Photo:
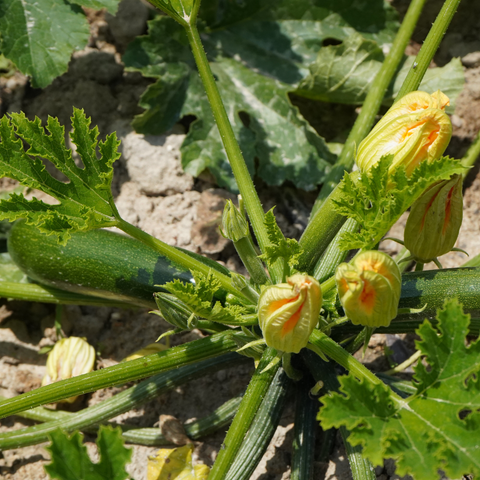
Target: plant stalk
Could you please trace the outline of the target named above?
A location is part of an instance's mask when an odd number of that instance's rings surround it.
[[[46,423],[7,433],[0,433],[0,448],[4,450],[36,444],[47,441],[50,433],[59,428],[69,432],[102,422],[134,408],[180,385],[204,375],[235,365],[243,360],[236,354],[232,353],[226,355],[190,365],[168,372],[159,374],[102,402],[71,415],[67,418],[60,418]]]
[[[0,404],[0,419],[37,406],[59,401],[63,399],[87,393],[108,387],[148,377],[155,374],[166,371],[221,355],[237,349],[237,345],[232,338],[230,332],[222,332],[203,339],[198,340],[157,353],[134,360],[51,384],[6,400]]]
[[[366,136],[374,124],[375,117],[381,105],[387,89],[393,78],[404,55],[405,50],[412,35],[426,0],[412,0],[390,50],[372,84],[366,98],[359,115],[345,143],[339,158],[324,183],[312,211],[312,217],[331,193],[340,180],[344,171],[350,171],[353,165],[355,149]]]
[[[460,0],[446,0],[426,38],[396,98],[398,100],[408,93],[417,90],[429,66],[458,7]]]
[[[345,447],[348,459],[352,472],[352,476],[354,480],[376,480],[376,475],[372,463],[368,459],[364,458],[361,452],[362,451],[362,447],[358,445],[353,448],[348,441],[349,432],[343,425],[340,430]]]
[[[270,386],[279,367],[278,363],[263,373],[261,373],[270,363],[276,356],[276,351],[269,347],[264,353],[257,368],[250,382],[238,411],[225,438],[221,449],[209,475],[208,480],[223,480],[234,460],[245,436],[250,428],[265,395]]]
[[[264,212],[259,198],[230,123],[201,41],[196,24],[191,24],[185,27],[186,32],[197,66],[202,81],[216,122],[234,175],[245,205],[254,232],[262,253],[270,243],[264,223]],[[269,270],[274,283],[278,283],[282,277],[281,264],[277,263]]]

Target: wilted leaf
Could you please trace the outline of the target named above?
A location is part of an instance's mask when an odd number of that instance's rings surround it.
[[[157,456],[149,458],[147,473],[147,480],[207,480],[210,470],[207,466],[202,464],[193,466],[192,459],[193,445],[189,444],[175,449],[162,449],[157,452]]]

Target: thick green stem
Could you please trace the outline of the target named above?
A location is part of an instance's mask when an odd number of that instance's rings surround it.
[[[353,448],[348,441],[349,432],[345,427],[341,427],[340,430],[345,447],[350,466],[351,467],[353,480],[376,480],[376,475],[372,463],[368,459],[364,458],[361,452],[362,451],[362,447],[358,445]]]
[[[189,269],[198,271],[206,276],[210,273],[220,282],[222,287],[228,292],[247,301],[248,303],[252,302],[242,292],[232,286],[232,279],[226,275],[197,260],[184,252],[161,241],[152,236],[140,229],[120,218],[117,227],[134,238],[153,248],[169,258],[171,261],[175,262],[184,267]]]
[[[238,411],[226,436],[221,450],[209,475],[208,480],[223,480],[231,465],[234,460],[246,434],[250,428],[257,412],[267,391],[270,386],[279,367],[278,363],[274,366],[263,373],[261,373],[270,363],[276,356],[276,351],[269,347],[264,353],[260,362],[250,382]]]
[[[294,437],[292,447],[292,455],[291,480],[312,480],[315,449],[316,432],[318,427],[318,423],[316,419],[319,407],[318,398],[309,394],[313,383],[311,376],[297,384],[296,389],[295,414],[294,427]]]
[[[326,250],[315,266],[313,273],[313,276],[321,283],[333,276],[337,267],[340,263],[344,262],[348,254],[348,250],[340,250],[339,245],[341,238],[344,233],[352,233],[359,229],[359,225],[354,219],[349,218],[344,224]]]
[[[220,333],[154,354],[76,377],[51,384],[23,394],[0,403],[0,419],[37,406],[56,402],[63,399],[135,380],[145,378],[149,376],[227,353],[237,349],[236,343],[232,340],[230,332]]]
[[[360,113],[343,147],[341,154],[322,187],[321,191],[312,211],[312,217],[333,190],[340,180],[344,171],[350,171],[353,165],[355,149],[372,128],[377,113],[380,107],[386,91],[402,59],[426,0],[413,0],[410,5],[390,51],[382,65],[370,88]]]
[[[67,418],[62,418],[39,425],[5,433],[0,433],[0,446],[2,450],[27,446],[40,443],[46,441],[50,433],[59,428],[68,431],[79,429],[105,421],[140,405],[180,385],[204,375],[235,365],[242,361],[238,354],[231,353],[218,358],[211,359],[171,371],[159,374],[104,401],[71,415]]]
[[[264,212],[260,201],[229,120],[215,81],[195,23],[185,26],[188,39],[209,101],[234,175],[245,205],[254,232],[262,252],[270,243],[264,223]],[[269,271],[275,284],[282,278],[281,265],[277,263]]]
[[[446,0],[422,46],[396,98],[398,100],[408,93],[417,90],[425,74],[455,13],[461,0]]]
[[[186,423],[183,425],[185,429],[187,436],[193,440],[198,440],[217,431],[230,423],[238,409],[242,397],[240,395],[229,400],[214,410],[208,415],[192,422]],[[121,428],[123,437],[126,442],[148,446],[161,446],[170,444],[168,440],[164,437],[159,428],[140,428],[130,425],[118,424],[114,422],[106,422],[111,426]],[[59,410],[53,410],[42,407],[37,407],[17,414],[21,417],[41,422],[48,422],[71,418],[75,413]],[[90,433],[97,433],[99,424],[83,427],[82,431]],[[6,399],[0,396],[0,400]]]
[[[340,215],[336,210],[334,200],[340,200],[342,193],[339,184],[333,191],[325,202],[322,203],[321,208],[317,209],[302,235],[299,242],[304,251],[298,269],[309,273],[313,271],[318,260],[346,221],[347,217]]]
[[[480,154],[480,130],[466,153],[462,159],[462,163],[465,167],[469,168],[473,166],[476,162]],[[464,179],[467,174],[469,170],[464,174]]]
[[[247,236],[235,242],[234,243],[235,248],[251,278],[256,284],[263,285],[271,282],[266,273],[263,265],[252,243],[251,239]]]
[[[288,389],[291,385],[290,380],[282,369],[279,369],[273,380],[261,405],[256,414],[251,428],[248,432],[238,452],[234,461],[224,480],[249,480],[251,476],[265,452],[274,434],[280,420],[284,407],[287,395]]]
[[[114,300],[89,296],[65,291],[46,286],[35,284],[0,281],[0,297],[2,298],[45,303],[50,303],[59,305],[64,304],[80,305],[99,306],[127,308],[137,308],[140,306],[152,308],[153,302],[143,302],[139,299],[139,305],[134,305]]]

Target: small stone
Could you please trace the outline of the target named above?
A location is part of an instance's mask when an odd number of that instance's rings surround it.
[[[464,56],[461,60],[463,65],[468,68],[474,68],[480,66],[480,51],[474,51],[476,52],[471,52]]]
[[[451,116],[451,121],[453,126],[459,128],[460,128],[463,126],[463,122],[462,118],[455,114]]]
[[[159,420],[159,425],[160,429],[166,440],[176,445],[185,445],[192,442],[188,437],[182,424],[178,419],[173,416],[169,415],[160,415]]]

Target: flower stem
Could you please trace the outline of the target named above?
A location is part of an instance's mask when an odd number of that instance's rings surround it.
[[[186,33],[209,101],[234,175],[239,189],[246,207],[247,212],[262,253],[270,243],[264,223],[264,212],[257,193],[229,120],[214,78],[195,23],[185,26]],[[270,272],[275,284],[282,278],[281,266],[279,263],[272,267]]]
[[[216,358],[210,359],[157,375],[134,386],[106,400],[67,417],[63,417],[46,423],[11,432],[0,433],[0,446],[2,450],[27,446],[47,441],[49,433],[59,428],[68,431],[79,429],[105,421],[140,405],[180,385],[204,375],[237,364],[243,360],[237,355],[232,353]]]
[[[321,191],[312,211],[312,217],[341,179],[344,171],[350,171],[353,165],[355,149],[372,128],[376,115],[380,107],[386,91],[404,55],[405,50],[411,37],[426,0],[412,0],[390,50],[383,63],[370,88],[360,113],[343,147],[341,154],[322,187]]]
[[[480,155],[480,130],[476,136],[471,145],[462,159],[462,163],[465,167],[469,168],[473,166]],[[468,173],[468,169],[464,175],[464,179]]]
[[[51,384],[20,395],[0,403],[0,419],[37,406],[56,402],[63,399],[135,380],[142,379],[157,373],[174,369],[186,365],[227,353],[236,349],[237,345],[231,337],[231,332],[222,332],[208,337],[134,360]]]
[[[461,0],[446,0],[423,44],[396,98],[398,100],[408,93],[417,90],[426,72],[455,13]]]

